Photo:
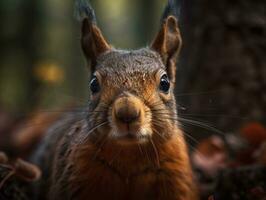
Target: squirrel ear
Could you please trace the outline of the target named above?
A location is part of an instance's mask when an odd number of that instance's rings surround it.
[[[101,54],[111,49],[110,45],[107,43],[102,34],[100,30],[94,22],[91,22],[88,18],[84,18],[82,22],[82,30],[81,45],[84,53],[87,59],[90,62],[92,70],[91,68],[92,73],[93,72],[96,64],[97,57]]]
[[[176,60],[179,53],[182,45],[182,41],[180,33],[178,26],[176,17],[169,15],[163,22],[160,30],[156,37],[151,46],[151,49],[156,51],[157,52],[161,55],[162,60],[166,67],[166,70],[171,81],[175,83],[176,64]]]

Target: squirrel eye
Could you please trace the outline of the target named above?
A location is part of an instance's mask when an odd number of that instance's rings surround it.
[[[170,88],[170,82],[167,75],[166,74],[162,75],[162,76],[160,80],[160,84],[159,89],[165,93],[168,93]]]
[[[90,82],[90,89],[92,93],[93,94],[94,94],[100,91],[100,86],[98,80],[96,76],[93,76]]]

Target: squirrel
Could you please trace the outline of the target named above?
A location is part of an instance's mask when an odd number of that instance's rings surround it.
[[[173,200],[194,200],[198,199],[187,149],[183,134],[179,127],[174,92],[177,59],[182,43],[178,22],[179,5],[177,1],[169,0],[162,18],[159,32],[149,47],[136,50],[118,50],[111,46],[106,40],[97,25],[94,11],[87,1],[76,1],[81,20],[81,46],[91,72],[91,79],[89,87],[91,93],[89,105],[80,112],[69,113],[61,120],[51,127],[33,156],[33,162],[41,168],[43,176],[39,182],[33,188],[33,194],[36,199],[72,199],[83,200],[87,199],[98,200],[112,199],[117,200],[129,199],[134,200],[148,199]]]

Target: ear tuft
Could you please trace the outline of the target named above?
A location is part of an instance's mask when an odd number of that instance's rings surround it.
[[[82,22],[81,34],[82,33],[81,39],[81,43],[82,49],[86,58],[89,63],[91,68],[90,71],[93,73],[95,69],[95,64],[96,66],[98,56],[111,49],[111,46],[107,43],[100,30],[96,24],[96,19],[94,11],[87,0],[76,0],[76,12],[77,18],[81,20]]]
[[[80,21],[83,21],[84,18],[86,18],[92,23],[96,24],[96,18],[95,13],[88,0],[76,0],[75,3],[75,14],[76,18]]]
[[[178,19],[180,15],[181,5],[181,0],[168,0],[168,4],[166,6],[161,20],[162,22],[163,23],[165,19],[166,19],[170,16],[173,16],[177,18]]]

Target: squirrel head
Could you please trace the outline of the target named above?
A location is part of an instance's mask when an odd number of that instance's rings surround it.
[[[91,80],[89,85],[91,93],[89,112],[89,119],[90,127],[96,127],[97,136],[102,135],[123,144],[132,144],[138,142],[144,142],[153,137],[158,137],[165,138],[171,135],[171,128],[176,125],[176,110],[174,94],[173,94],[175,82],[176,60],[180,50],[182,42],[178,25],[175,5],[174,1],[169,0],[163,16],[159,32],[150,46],[142,49],[129,51],[114,49],[105,39],[96,23],[94,12],[88,3],[78,4],[82,19],[82,30],[81,45],[85,56],[89,64],[92,75]]]

